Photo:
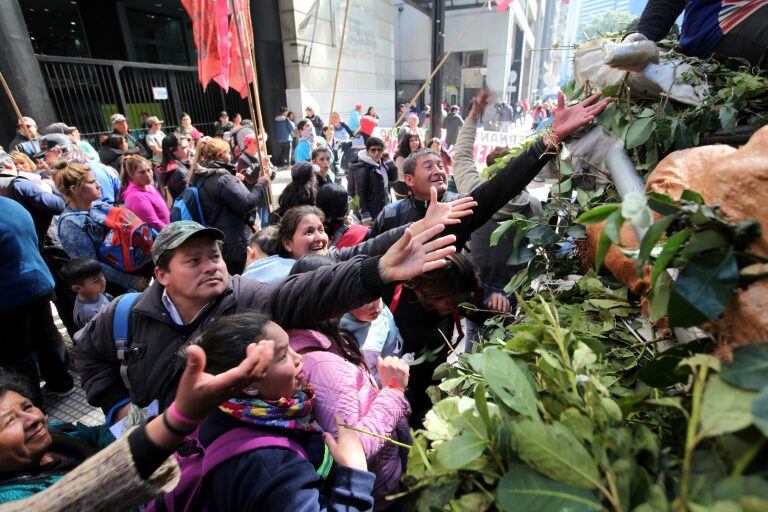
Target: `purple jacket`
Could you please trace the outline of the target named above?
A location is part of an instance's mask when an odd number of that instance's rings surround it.
[[[291,348],[302,354],[305,376],[313,386],[316,396],[315,417],[324,430],[336,435],[337,431],[333,414],[339,414],[347,424],[404,442],[411,442],[407,418],[410,414],[410,404],[400,391],[389,387],[379,390],[367,369],[348,362],[333,349],[330,341],[324,334],[311,330],[296,329],[288,331]],[[384,497],[398,492],[399,482],[403,467],[399,447],[363,433],[359,435],[367,458],[368,470],[377,476],[373,492],[377,510],[385,507]]]

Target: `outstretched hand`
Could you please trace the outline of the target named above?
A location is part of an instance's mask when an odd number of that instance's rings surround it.
[[[581,127],[594,120],[596,116],[600,114],[610,102],[612,98],[606,98],[598,103],[601,93],[596,93],[583,101],[573,106],[567,107],[565,103],[565,97],[562,92],[558,92],[558,99],[557,110],[551,125],[557,139],[556,143],[562,142],[566,137]]]
[[[202,348],[196,345],[190,345],[187,349],[187,364],[179,382],[175,400],[177,410],[182,414],[194,420],[205,418],[211,410],[255,381],[263,377],[274,356],[274,342],[270,340],[262,340],[258,344],[254,343],[247,346],[247,356],[238,366],[218,375],[205,374],[206,356]]]
[[[444,258],[456,252],[456,248],[452,244],[457,240],[453,234],[430,240],[445,229],[444,224],[438,224],[415,236],[409,227],[400,239],[394,244],[389,249],[379,260],[379,271],[381,278],[385,283],[408,280],[423,273],[443,267],[447,262]]]
[[[330,433],[326,432],[323,434],[323,438],[330,451],[334,461],[340,466],[344,466],[362,471],[368,471],[366,456],[357,432],[344,427],[344,421],[338,414],[334,415],[338,436],[335,440]]]
[[[492,98],[492,92],[488,89],[482,89],[472,101],[472,105],[468,117],[476,119],[482,114],[490,103]]]
[[[417,236],[424,231],[440,224],[446,225],[459,224],[462,218],[469,216],[473,214],[473,208],[479,204],[470,197],[464,197],[453,201],[445,202],[439,202],[437,195],[437,191],[435,187],[431,187],[430,192],[430,201],[424,218],[415,222],[410,226],[413,236]]]

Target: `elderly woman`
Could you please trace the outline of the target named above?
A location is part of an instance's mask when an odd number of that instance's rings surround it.
[[[177,463],[168,458],[173,452],[206,416],[235,391],[250,386],[264,375],[274,358],[274,344],[270,339],[248,345],[245,357],[239,365],[215,376],[205,373],[205,353],[199,346],[190,347],[187,352],[187,361],[173,404],[159,416],[148,423],[130,431],[116,442],[106,425],[91,427],[58,423],[48,425],[44,413],[32,403],[21,377],[11,373],[0,373],[0,501],[3,511],[16,510],[126,510],[146,502],[162,490],[170,490],[178,483],[179,473]]]

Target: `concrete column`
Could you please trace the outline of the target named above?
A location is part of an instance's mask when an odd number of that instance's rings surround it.
[[[0,48],[4,49],[0,54],[0,68],[7,83],[23,116],[33,117],[41,129],[57,119],[37,60],[35,55],[18,0],[0,0]],[[4,91],[0,90],[0,144],[4,146],[13,138],[16,129],[17,119],[11,104]]]

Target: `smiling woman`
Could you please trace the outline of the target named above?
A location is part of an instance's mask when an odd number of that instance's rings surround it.
[[[0,503],[21,499],[50,487],[70,470],[102,448],[113,442],[114,438],[106,426],[94,427],[58,423],[47,426],[44,413],[28,398],[31,394],[20,375],[4,371],[0,376],[0,475]]]

